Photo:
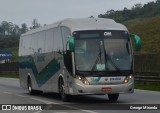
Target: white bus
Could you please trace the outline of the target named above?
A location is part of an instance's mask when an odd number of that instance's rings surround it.
[[[80,19],[66,19],[53,24],[49,25],[33,30],[32,30],[22,35],[21,34],[19,48],[20,66],[19,70],[20,84],[22,88],[27,88],[30,94],[34,94],[38,90],[45,92],[51,92],[60,93],[61,97],[63,101],[67,101],[69,95],[79,95],[102,94],[108,94],[108,98],[112,101],[116,101],[121,93],[134,93],[134,69],[133,52],[131,44],[131,39],[134,39],[135,43],[135,49],[139,50],[141,46],[141,42],[140,38],[136,35],[130,34],[125,26],[121,24],[117,23],[113,19],[91,18],[82,18]]]

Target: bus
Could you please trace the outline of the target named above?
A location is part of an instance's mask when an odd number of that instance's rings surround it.
[[[134,93],[134,68],[133,47],[134,47],[136,51],[140,50],[141,46],[141,40],[139,36],[134,34],[131,34],[123,24],[117,23],[112,19],[100,18],[83,18],[73,19],[69,18],[43,27],[28,31],[27,33],[21,35],[20,39],[19,48],[19,70],[20,86],[24,88],[28,89],[29,94],[34,94],[38,91],[47,92],[52,92],[59,93],[63,101],[68,101],[68,96],[77,95],[102,95],[107,94],[110,101],[117,101],[119,97],[119,94],[128,93]],[[132,47],[132,41],[134,42],[134,46]]]

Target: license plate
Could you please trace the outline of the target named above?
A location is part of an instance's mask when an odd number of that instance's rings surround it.
[[[107,92],[112,91],[112,88],[110,87],[104,87],[106,88],[101,88],[101,92]]]

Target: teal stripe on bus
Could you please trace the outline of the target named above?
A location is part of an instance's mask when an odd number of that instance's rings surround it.
[[[52,61],[47,64],[49,65],[45,66],[45,68],[38,73],[38,71],[36,67],[35,63],[32,57],[33,56],[28,56],[26,57],[20,57],[20,69],[24,69],[27,68],[32,69],[32,71],[35,77],[37,83],[39,87],[40,87],[48,81],[53,75],[60,70],[60,62],[59,64],[58,60],[54,59],[52,59]]]

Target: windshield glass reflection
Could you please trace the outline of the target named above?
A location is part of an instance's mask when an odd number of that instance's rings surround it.
[[[132,68],[132,61],[131,48],[130,43],[128,38],[124,38],[120,35],[115,35],[120,37],[117,37],[107,38],[100,33],[94,34],[89,34],[89,33],[84,35],[80,35],[79,34],[79,38],[75,38],[75,58],[76,70],[81,71],[108,71],[127,70],[131,70]],[[81,37],[80,36],[83,36],[83,38]]]

